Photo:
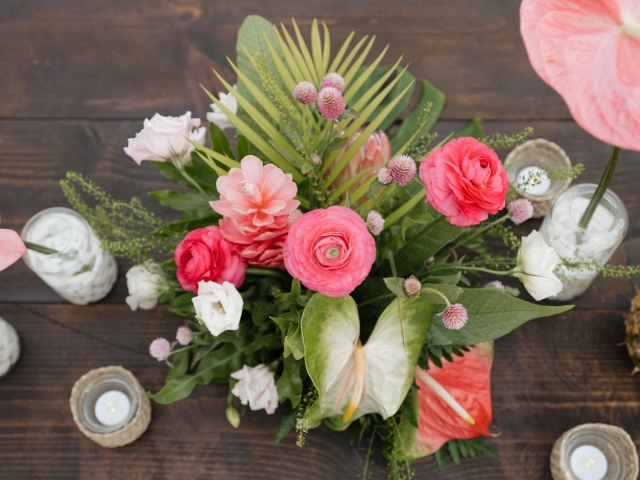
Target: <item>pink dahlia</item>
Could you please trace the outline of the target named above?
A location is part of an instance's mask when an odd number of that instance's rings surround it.
[[[335,189],[363,170],[373,167],[380,167],[387,163],[391,157],[391,147],[390,142],[386,134],[380,130],[376,130],[371,134],[367,140],[351,159],[347,165],[333,182],[331,188]],[[333,165],[338,163],[346,151],[356,140],[361,134],[363,129],[360,129],[351,137],[336,159]],[[353,184],[349,190],[352,192],[375,174],[375,169],[368,174],[366,174]]]
[[[241,168],[232,168],[227,175],[218,178],[216,185],[221,200],[209,202],[213,209],[224,217],[219,223],[222,235],[233,244],[236,252],[246,259],[250,265],[269,268],[283,268],[282,247],[290,227],[289,215],[295,211],[299,205],[299,201],[293,199],[297,193],[297,187],[290,174],[285,174],[280,168],[270,164],[264,165],[258,157],[248,155],[241,162]]]
[[[306,287],[331,297],[338,297],[350,294],[366,278],[376,258],[376,244],[365,223],[359,215],[349,208],[341,206],[333,206],[326,209],[314,210],[305,214],[293,224],[284,244],[283,253],[285,267],[292,276],[299,279]]]
[[[522,36],[532,65],[537,74],[563,97],[577,123],[598,139],[622,148],[640,151],[640,42],[640,4],[634,0],[523,0],[520,10]]]
[[[345,102],[339,90],[334,87],[325,87],[320,92],[317,99],[318,108],[322,116],[331,121],[338,119],[345,109]]]
[[[336,88],[339,92],[343,92],[345,85],[345,81],[343,77],[337,73],[334,72],[326,74],[321,83],[321,88],[332,87]]]

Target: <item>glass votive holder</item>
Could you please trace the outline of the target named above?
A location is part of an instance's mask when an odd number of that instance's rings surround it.
[[[0,318],[0,381],[11,373],[17,363],[21,353],[20,340],[15,328],[1,317]]]
[[[637,480],[639,471],[639,462],[636,448],[630,436],[621,428],[604,424],[584,424],[567,431],[555,442],[550,459],[551,474],[554,480]]]
[[[72,304],[83,305],[100,300],[110,292],[117,278],[117,264],[112,254],[103,249],[100,242],[85,219],[72,209],[55,207],[40,211],[28,221],[21,234],[23,240],[58,251],[54,254],[45,254],[29,249],[23,258],[28,267],[62,297]]]
[[[123,446],[133,442],[145,432],[151,420],[151,403],[144,390],[132,373],[119,366],[110,366],[93,370],[84,375],[75,383],[71,394],[70,403],[73,419],[82,433],[95,442],[104,447],[113,448]]]
[[[523,143],[510,152],[505,161],[505,165],[515,162],[515,166],[508,172],[509,183],[517,190],[518,194],[532,203],[534,209],[533,218],[541,218],[547,214],[553,202],[562,192],[568,188],[571,182],[571,177],[561,180],[546,177],[546,172],[539,170],[544,167],[550,167],[556,169],[566,169],[571,168],[571,161],[563,149],[556,144],[544,139],[535,139]],[[538,184],[531,184],[526,182],[534,178],[538,179]],[[536,175],[537,171],[541,175]]]
[[[628,229],[629,221],[627,210],[618,196],[610,190],[606,191],[591,220],[587,229],[580,228],[579,222],[597,188],[597,184],[581,184],[573,186],[561,194],[553,204],[549,213],[545,218],[540,229],[546,243],[553,247],[562,260],[569,263],[591,263],[580,268],[560,265],[553,271],[563,283],[563,290],[550,300],[567,301],[582,294],[587,290],[598,274],[597,266],[604,265],[613,254],[624,238]]]

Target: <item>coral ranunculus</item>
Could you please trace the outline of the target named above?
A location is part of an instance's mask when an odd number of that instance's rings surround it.
[[[471,137],[460,137],[431,152],[429,156],[423,159],[420,165],[420,177],[426,187],[426,202],[430,203],[437,211],[444,214],[451,224],[463,227],[475,225],[487,219],[489,213],[494,214],[505,207],[505,199],[508,189],[508,177],[496,153],[484,144]]]
[[[442,361],[443,368],[438,368],[431,362],[428,374],[446,390],[475,421],[475,425],[471,425],[463,419],[438,395],[416,376],[416,382],[420,389],[418,393],[419,407],[418,431],[410,455],[415,458],[435,453],[450,439],[468,439],[483,435],[490,435],[488,427],[492,419],[492,412],[490,386],[490,374],[493,358],[493,347],[488,343],[479,343],[462,357],[453,357],[453,362]]]
[[[305,214],[293,224],[285,242],[283,251],[285,267],[292,276],[299,279],[303,285],[310,289],[331,297],[347,296],[364,280],[370,271],[376,256],[376,244],[365,223],[359,215],[349,208],[341,206],[333,206],[326,209],[314,210]]]
[[[249,155],[242,159],[240,168],[231,168],[228,175],[218,178],[216,185],[221,200],[209,202],[213,209],[224,217],[219,223],[222,235],[233,244],[236,252],[246,259],[250,265],[269,268],[283,268],[282,247],[290,226],[287,217],[299,207],[299,201],[293,199],[297,193],[297,187],[290,174],[285,174],[280,168],[270,164],[264,165],[259,158]]]
[[[351,159],[347,165],[334,181],[330,188],[335,189],[362,171],[372,167],[381,167],[387,163],[391,157],[391,144],[386,134],[380,130],[376,130],[371,134],[367,140]],[[340,159],[346,151],[356,140],[360,135],[363,129],[359,129],[350,139],[336,159],[334,165],[339,162]],[[349,190],[352,192],[377,172],[373,170],[368,174],[366,174],[352,185]]]
[[[563,97],[577,123],[595,137],[603,141],[622,148],[640,151],[640,3],[636,0],[524,0],[520,6],[521,32],[532,66],[539,76]]]
[[[218,227],[214,226],[204,227],[189,232],[175,250],[174,259],[178,267],[176,274],[178,280],[184,290],[198,292],[198,282],[203,281],[212,281],[221,284],[226,281],[233,284],[238,289],[244,281],[247,264],[245,260],[235,252],[232,244],[224,238]]]

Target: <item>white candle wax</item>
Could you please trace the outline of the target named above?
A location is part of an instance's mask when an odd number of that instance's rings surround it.
[[[602,451],[595,447],[590,445],[582,445],[574,450],[570,456],[570,467],[573,474],[580,480],[602,480],[607,473],[608,463],[606,458]]]
[[[104,392],[98,399],[94,408],[95,415],[99,422],[107,426],[112,426],[117,425],[128,417],[131,407],[131,403],[128,397],[122,392],[115,390]]]
[[[535,166],[524,167],[518,174],[517,179],[518,188],[529,195],[540,196],[547,194],[551,186],[551,182],[544,170]]]

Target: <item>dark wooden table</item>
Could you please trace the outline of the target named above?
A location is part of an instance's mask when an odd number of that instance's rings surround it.
[[[236,32],[245,16],[258,13],[277,23],[294,15],[305,28],[315,16],[331,28],[334,48],[351,32],[378,35],[378,49],[390,43],[389,62],[404,53],[414,75],[426,77],[448,95],[439,131],[451,131],[473,116],[482,116],[487,131],[515,133],[530,124],[538,136],[560,144],[575,163],[583,162],[588,168],[579,181],[596,182],[611,150],[576,126],[562,100],[533,73],[519,36],[518,0],[342,0],[217,1],[195,0],[1,0],[0,5],[0,210],[3,228],[20,229],[31,216],[46,207],[67,205],[57,184],[68,169],[80,171],[108,188],[115,197],[141,196],[149,190],[173,187],[149,165],[138,167],[121,149],[152,114],[179,115],[188,109],[203,119],[209,104],[198,84],[218,90],[211,66],[234,80],[224,56],[235,57]],[[305,448],[296,447],[293,433],[275,448],[272,443],[281,416],[249,411],[237,431],[224,418],[226,387],[198,387],[190,398],[169,406],[154,405],[153,420],[147,433],[133,444],[116,450],[103,449],[81,435],[72,420],[68,400],[72,384],[89,369],[119,363],[132,371],[149,391],[160,389],[167,369],[147,355],[148,342],[159,336],[171,337],[182,320],[161,308],[133,313],[124,303],[126,263],[120,263],[120,275],[114,291],[101,303],[83,308],[66,304],[21,262],[0,273],[0,315],[17,327],[25,348],[15,372],[0,385],[0,477],[4,479],[108,479],[261,478],[266,479],[357,478],[364,460],[357,446],[350,446],[348,436],[320,428],[309,435]],[[629,376],[632,366],[622,346],[623,314],[636,290],[635,281],[598,279],[567,314],[531,322],[497,342],[492,379],[494,418],[502,436],[487,440],[502,456],[502,463],[485,458],[468,460],[441,473],[431,458],[416,462],[417,478],[478,479],[550,479],[548,458],[553,442],[567,429],[585,422],[605,422],[623,427],[640,443],[640,378]],[[630,231],[612,261],[640,263],[640,154],[623,152],[612,186],[629,209]],[[385,478],[384,459],[375,458],[374,478]],[[144,203],[161,215],[171,214],[146,197]],[[539,225],[528,221],[526,231]]]

